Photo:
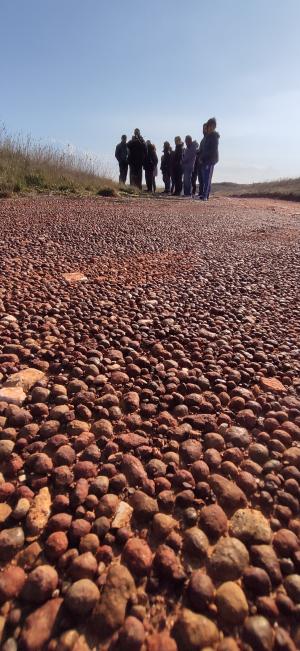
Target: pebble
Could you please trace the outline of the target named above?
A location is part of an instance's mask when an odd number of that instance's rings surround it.
[[[123,561],[128,567],[132,574],[136,576],[143,576],[149,574],[152,564],[152,553],[150,548],[146,541],[142,539],[136,538],[130,538],[125,545],[123,551],[123,556],[122,554]]]
[[[267,520],[260,511],[253,509],[239,509],[234,514],[230,521],[229,530],[231,535],[241,540],[245,543],[254,544],[264,543],[266,544],[271,541],[272,533],[269,522]]]
[[[0,556],[2,560],[9,560],[18,552],[22,549],[25,539],[23,530],[20,526],[8,529],[3,529],[0,533]]]
[[[210,539],[215,540],[222,536],[226,533],[228,526],[228,522],[227,517],[223,509],[219,505],[215,504],[211,504],[202,508],[200,514],[200,525]]]
[[[155,514],[159,512],[157,501],[142,491],[136,490],[130,500],[130,504],[133,509],[133,513],[135,518],[140,521],[145,522],[150,522]]]
[[[214,579],[218,582],[233,581],[239,579],[248,565],[249,565],[249,554],[247,549],[241,541],[235,538],[220,538],[213,550],[209,560],[209,572]]]
[[[235,626],[241,624],[245,619],[248,614],[248,605],[247,600],[243,591],[238,584],[232,581],[228,581],[220,585],[216,593],[216,602],[220,618],[227,624]]]
[[[93,581],[86,578],[83,578],[74,582],[67,591],[65,596],[64,603],[71,612],[78,615],[82,614],[85,615],[91,611],[95,607],[98,602],[100,597],[100,593],[98,588]]]
[[[129,599],[133,597],[135,593],[135,584],[132,576],[126,567],[119,565],[112,565],[109,569],[101,597],[100,601],[96,606],[93,612],[93,625],[96,631],[101,635],[106,635],[118,629],[124,623],[127,604]]]
[[[192,609],[198,612],[206,611],[209,605],[214,599],[215,591],[214,585],[210,577],[201,570],[196,570],[191,576],[188,584],[187,591],[188,599]]]
[[[23,588],[27,577],[24,571],[21,567],[11,565],[6,567],[0,574],[0,603],[13,599],[18,597]]]
[[[31,603],[40,604],[49,599],[56,588],[58,584],[58,575],[55,569],[49,565],[41,565],[32,570],[28,576],[22,592],[22,597],[25,601],[29,601]]]
[[[256,651],[272,651],[274,642],[274,632],[271,625],[266,618],[260,615],[258,615],[251,617],[247,618],[244,624],[243,633],[243,637],[244,641],[252,647]]]
[[[210,484],[217,497],[218,502],[227,514],[232,514],[237,510],[247,505],[247,498],[243,492],[235,483],[220,475],[212,474],[210,478]]]
[[[173,628],[172,634],[176,640],[179,651],[198,651],[215,644],[219,638],[218,630],[215,624],[209,619],[203,615],[197,614],[186,608],[184,608],[181,612],[176,621]]]
[[[31,505],[26,518],[26,528],[29,535],[34,536],[38,536],[44,529],[48,521],[50,515],[51,503],[51,496],[48,487],[42,487],[34,498]]]
[[[48,641],[52,638],[54,628],[56,624],[63,601],[61,598],[56,598],[48,601],[39,608],[30,614],[25,621],[21,634],[20,641],[26,651],[40,651]]]

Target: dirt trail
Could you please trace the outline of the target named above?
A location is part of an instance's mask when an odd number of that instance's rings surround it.
[[[221,651],[292,651],[300,647],[300,514],[300,317],[300,209],[296,203],[258,199],[213,198],[207,203],[184,200],[128,200],[45,197],[0,200],[0,517],[0,635],[3,651],[88,651],[196,651],[203,649]]]

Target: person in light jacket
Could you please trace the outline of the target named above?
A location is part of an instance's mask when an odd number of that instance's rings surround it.
[[[127,135],[122,135],[120,143],[116,147],[115,152],[115,156],[119,164],[119,182],[125,184],[126,182],[128,170],[128,155],[129,153],[127,145]]]
[[[183,153],[183,160],[182,160],[184,180],[184,196],[189,197],[192,193],[192,177],[194,169],[198,148],[198,143],[195,141],[193,141],[191,135],[186,135],[185,142],[186,146]]]

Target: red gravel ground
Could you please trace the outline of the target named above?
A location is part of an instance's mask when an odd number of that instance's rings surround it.
[[[85,651],[92,649],[115,651],[291,651],[300,648],[300,521],[299,512],[300,458],[300,322],[299,318],[300,210],[296,204],[263,200],[213,199],[207,204],[192,201],[41,198],[0,200],[0,542],[0,637],[3,651]]]

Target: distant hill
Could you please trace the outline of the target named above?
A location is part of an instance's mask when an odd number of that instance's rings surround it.
[[[228,182],[214,183],[212,185],[213,194],[216,196],[232,196],[249,197],[247,196],[258,197],[275,198],[296,201],[300,201],[300,177],[293,179],[283,179],[267,182],[247,184],[241,184]]]

